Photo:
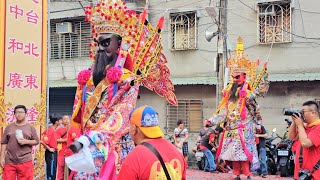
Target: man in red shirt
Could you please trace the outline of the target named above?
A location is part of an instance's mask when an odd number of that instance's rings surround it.
[[[47,179],[50,180],[55,180],[56,178],[57,158],[57,149],[58,151],[57,144],[57,140],[59,137],[59,135],[57,131],[58,126],[61,124],[62,116],[58,114],[51,114],[49,118],[52,125],[46,130],[42,133],[42,138],[41,143],[44,147],[46,149],[45,154],[46,167],[46,171]]]
[[[320,159],[320,127],[319,108],[317,103],[313,101],[308,101],[303,104],[302,109],[302,114],[293,114],[292,118],[293,122],[289,128],[288,135],[289,139],[294,140],[299,140],[295,149],[296,155],[295,164],[300,163],[299,161],[300,151],[302,147],[302,162],[301,166],[295,166],[295,179],[300,170],[309,170],[311,173],[313,170],[315,165]],[[320,170],[315,170],[312,174],[314,180],[320,180]],[[304,127],[304,121],[307,124]]]
[[[69,115],[63,115],[62,118],[62,122],[63,126],[58,128],[57,130],[58,136],[59,137],[57,140],[58,146],[58,152],[57,169],[57,180],[64,180],[65,159],[65,151],[67,148],[67,137],[68,131],[70,128],[70,119]]]
[[[186,179],[186,163],[183,156],[176,148],[172,143],[163,138],[162,139],[163,134],[158,124],[158,115],[156,111],[149,106],[143,106],[136,109],[131,113],[130,120],[130,127],[129,132],[132,139],[136,145],[133,151],[129,153],[122,165],[117,180],[124,180],[129,179],[133,180],[144,179],[167,179],[163,168],[158,158],[145,144],[148,144],[154,147],[159,153],[164,162],[166,168],[171,179]]]

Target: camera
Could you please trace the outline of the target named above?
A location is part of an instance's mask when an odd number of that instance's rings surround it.
[[[309,170],[300,170],[298,176],[299,174],[299,179],[297,180],[311,180],[312,179],[312,175]]]
[[[299,116],[299,112],[302,116],[303,112],[302,110],[296,110],[284,108],[283,111],[283,115],[290,116],[294,115],[294,114],[298,116]]]

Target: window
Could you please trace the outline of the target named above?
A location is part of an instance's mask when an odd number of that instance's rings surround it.
[[[186,12],[182,13],[178,13],[170,14],[170,28],[171,46],[170,46],[172,50],[181,50],[196,49],[197,47],[197,21],[196,12]]]
[[[186,128],[187,128],[189,132],[199,132],[199,131],[203,125],[202,108],[202,100],[178,100],[178,105],[176,106],[172,105],[168,103],[167,106],[167,133],[173,133],[175,127],[176,129],[177,125],[178,124],[176,124],[179,119],[183,120],[186,124]]]
[[[292,14],[291,9],[291,1],[289,0],[284,0],[282,1],[275,1],[267,3],[264,3],[258,4],[258,10],[259,32],[259,43],[263,44],[274,43],[283,43],[290,42],[292,41],[291,30],[292,32],[291,22],[291,18]]]
[[[65,33],[61,34],[56,32],[56,24],[60,22],[64,22],[67,20],[54,21],[56,20],[51,20],[50,28],[51,52],[51,59],[69,59],[76,58],[89,57],[89,51],[90,49],[89,44],[91,41],[90,37],[91,35],[90,25],[89,23],[84,21],[84,17],[81,17],[81,19],[75,20],[69,20],[67,21],[72,23],[72,33]]]

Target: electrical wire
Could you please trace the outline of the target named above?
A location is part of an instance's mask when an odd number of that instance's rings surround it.
[[[306,10],[298,8],[293,10],[298,10],[306,13],[319,14],[320,14],[320,12],[318,11],[314,11]]]
[[[51,15],[53,13],[66,12],[70,11],[79,10],[83,8],[72,8],[70,9],[60,10],[54,11],[50,11]]]
[[[151,8],[153,6],[162,5],[168,3],[170,3],[174,1],[186,1],[184,0],[169,0],[171,1],[161,2],[153,4],[150,4]],[[200,0],[203,1],[207,1],[205,0]],[[192,2],[192,4],[193,4],[193,3]]]
[[[180,6],[180,7],[171,8],[167,8],[170,10],[171,9],[182,9],[180,8],[184,7],[191,5],[195,5],[193,4],[197,3],[204,1],[207,1],[205,0],[201,0],[194,2]],[[162,13],[161,11],[161,13],[149,14],[152,16],[156,16]],[[153,4],[151,7],[154,6]]]
[[[320,40],[320,37],[308,37],[296,34],[288,31],[280,27],[276,27],[278,28],[282,29],[281,30],[294,36],[306,39],[315,40]],[[82,9],[84,8],[70,8],[72,9],[59,10],[55,11],[51,11],[50,13],[54,13],[70,11]],[[252,20],[240,15],[236,13],[232,12],[232,9],[229,9],[229,11],[230,13],[238,16],[251,22],[257,23],[257,21]],[[199,2],[203,1],[205,0],[201,0],[188,4],[186,4],[182,6],[173,8],[174,9],[182,9],[182,7],[186,7],[187,6],[192,5]],[[238,0],[239,2],[256,13],[259,13],[254,9],[252,8],[248,5],[242,1],[240,0]],[[320,12],[309,11],[299,8],[301,11],[306,12],[320,14]],[[149,15],[155,16],[162,13],[161,11],[160,13],[151,14]],[[160,4],[167,3],[169,2],[163,2],[161,3],[157,3]],[[158,5],[156,4],[150,5],[153,6]],[[206,24],[202,24],[205,25],[210,24],[212,23],[208,23]],[[153,8],[150,8],[150,10],[153,10]],[[179,0],[173,0],[176,1],[181,1]],[[161,10],[160,8],[159,11]],[[155,8],[154,10],[156,10]],[[167,8],[166,10],[168,10]]]
[[[85,9],[83,5],[80,0],[78,1],[81,6],[81,7],[85,13]]]
[[[306,39],[315,40],[320,40],[320,37],[308,37],[296,34],[288,31],[280,27],[276,27],[278,28],[285,32],[290,34],[294,36]],[[240,2],[245,5],[256,13],[258,13],[257,11],[251,8],[246,4],[244,3],[240,0],[237,0]],[[256,21],[253,21],[246,18],[242,16],[238,15],[238,16],[243,18],[249,21],[257,23]],[[230,11],[232,11],[231,9]],[[234,12],[233,14],[235,14]]]
[[[245,6],[251,9],[257,13],[257,10],[254,9],[240,0],[237,0]]]
[[[302,20],[302,26],[304,34],[305,37],[306,35],[306,34],[304,22],[302,15],[302,14],[301,10],[299,12],[300,12],[301,22]],[[301,9],[300,3],[300,0],[298,0],[299,10],[300,8]]]

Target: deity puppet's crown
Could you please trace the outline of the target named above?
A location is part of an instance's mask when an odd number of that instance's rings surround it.
[[[137,33],[137,24],[139,15],[134,11],[127,9],[126,2],[122,2],[121,0],[99,0],[101,1],[92,7],[90,6],[86,7],[86,11],[85,12],[86,16],[86,20],[91,24],[92,28],[92,33],[96,36],[100,33],[112,33],[121,36],[123,40],[127,40],[135,37]]]
[[[229,74],[232,74],[236,72],[246,73],[248,78],[254,78],[255,74],[256,74],[259,63],[259,61],[257,61],[255,62],[248,59],[247,60],[247,56],[244,52],[244,48],[243,41],[241,37],[239,37],[237,41],[237,47],[235,56],[232,58],[228,59],[227,67],[229,68],[231,73]]]

